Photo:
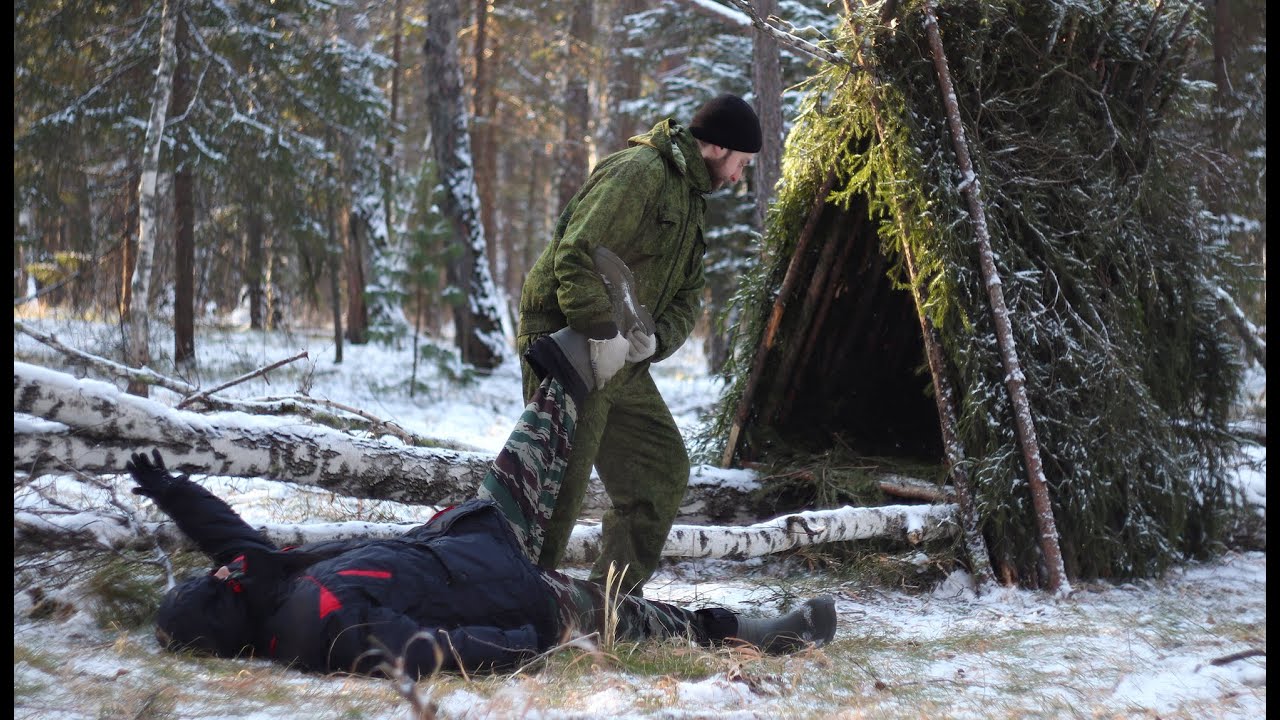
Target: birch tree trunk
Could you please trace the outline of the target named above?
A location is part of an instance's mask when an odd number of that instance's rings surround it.
[[[454,504],[472,497],[495,457],[488,453],[409,446],[399,440],[358,436],[289,414],[271,413],[281,420],[268,423],[249,413],[252,403],[243,403],[234,411],[198,414],[120,392],[114,385],[19,362],[14,364],[14,468],[31,476],[74,469],[95,474],[118,474],[131,453],[159,447],[174,471],[243,477],[264,477],[318,487],[350,497],[387,500],[419,505]],[[691,468],[686,493],[675,520],[687,523],[751,523],[761,516],[753,501],[761,484],[752,475],[724,474],[702,465]],[[594,478],[589,484],[583,510],[598,517],[610,504],[600,481]],[[185,389],[172,382],[160,383],[177,393]],[[885,478],[899,485],[901,479]]]
[[[182,10],[182,0],[165,0],[162,7],[159,61],[150,100],[151,111],[144,142],[143,159],[139,189],[139,232],[135,268],[131,282],[131,302],[128,315],[129,363],[136,367],[146,367],[150,362],[148,338],[149,328],[149,293],[156,232],[158,227],[158,179],[164,130],[173,87],[177,53],[175,39],[178,20]],[[142,396],[147,396],[149,386],[130,384],[129,392]]]
[[[456,339],[463,361],[483,371],[494,369],[503,359],[506,340],[503,335],[496,289],[490,272],[475,180],[461,70],[459,66],[457,37],[459,24],[458,0],[433,0],[428,4],[429,19],[424,47],[425,60],[424,75],[427,91],[433,153],[445,192],[444,211],[452,222],[456,238],[462,250],[460,262],[449,264],[450,281],[465,297],[455,306]]]
[[[981,183],[974,170],[932,3],[927,0],[924,6],[926,30],[962,180],[962,189],[968,201],[969,211],[978,245],[981,268],[990,303],[1003,365],[1006,387],[1013,405],[1015,427],[1023,452],[1033,504],[1040,533],[1041,548],[1048,573],[1048,590],[1063,596],[1071,591],[1063,563],[1048,485],[1040,456],[1037,437],[1025,386],[1025,379],[1018,357],[1008,310],[1002,293],[1000,276],[996,266],[981,196]]]
[[[744,527],[673,525],[662,551],[662,557],[744,560],[817,544],[875,539],[895,541],[913,545],[948,537],[954,533],[953,506],[888,506],[799,513]],[[155,541],[166,547],[196,548],[172,523],[139,522],[136,531],[124,517],[94,510],[56,516],[22,509],[14,513],[14,552],[46,552],[52,549],[143,549]],[[402,536],[420,523],[383,523],[350,521],[305,524],[275,523],[260,525],[255,528],[279,547],[296,546],[312,543],[363,538],[389,539]],[[591,564],[600,553],[600,526],[591,522],[575,526],[563,561],[573,564]]]

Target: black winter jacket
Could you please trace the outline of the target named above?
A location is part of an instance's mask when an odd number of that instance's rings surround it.
[[[220,633],[218,648],[253,653],[315,671],[376,672],[379,663],[403,656],[405,671],[414,677],[440,670],[496,670],[512,667],[529,656],[552,646],[557,639],[555,601],[535,566],[523,556],[510,526],[495,504],[475,499],[442,512],[399,538],[333,541],[280,550],[241,519],[225,502],[185,477],[155,501],[205,553],[234,572],[225,583],[205,577],[199,585],[224,596],[216,605],[183,597],[180,586],[170,593],[158,617],[158,629],[181,638],[185,625],[218,622],[208,633]]]

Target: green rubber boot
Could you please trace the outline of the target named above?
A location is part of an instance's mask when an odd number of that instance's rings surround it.
[[[793,611],[777,618],[752,618],[739,615],[737,632],[730,637],[752,644],[769,654],[790,654],[802,649],[812,643],[816,647],[822,647],[834,638],[836,627],[836,616],[834,598],[829,594],[809,600]]]

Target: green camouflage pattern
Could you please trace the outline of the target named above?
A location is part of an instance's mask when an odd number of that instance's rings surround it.
[[[560,382],[549,378],[542,382],[523,412],[507,441],[477,491],[478,498],[495,501],[510,522],[528,557],[536,559],[542,551],[546,528],[559,495],[574,435],[576,411],[575,403]]]
[[[585,334],[614,319],[612,304],[595,266],[593,251],[601,245],[619,256],[635,278],[635,295],[654,318],[657,349],[650,361],[655,363],[669,356],[686,340],[699,314],[705,279],[703,261],[706,248],[702,228],[711,178],[696,141],[684,127],[665,119],[648,133],[631,138],[629,147],[602,160],[563,211],[551,240],[528,273],[521,293],[519,337],[528,338],[549,334],[567,326]]]
[[[638,594],[660,564],[661,552],[687,489],[690,463],[681,433],[644,363],[626,365],[609,383],[587,396],[578,415],[573,446],[561,483],[559,498],[548,523],[538,564],[547,571],[559,568],[582,507],[593,465],[611,501],[602,519],[601,551],[592,569],[591,580],[604,583],[611,565],[624,569],[623,591]],[[525,362],[523,369],[527,395],[534,398],[539,386],[534,372]],[[526,348],[525,339],[521,339],[521,356]]]
[[[712,181],[696,141],[685,127],[664,119],[647,134],[631,138],[629,147],[602,160],[559,218],[553,238],[529,272],[521,295],[518,346],[521,355],[538,338],[567,326],[586,334],[614,320],[613,306],[591,255],[601,245],[615,253],[634,275],[636,298],[653,314],[657,351],[648,360],[627,366],[585,400],[579,414],[573,451],[562,479],[559,499],[548,524],[538,564],[549,571],[558,568],[578,517],[593,465],[598,471],[613,506],[603,517],[601,553],[590,579],[603,582],[610,565],[624,568],[623,591],[637,594],[658,566],[660,553],[688,484],[689,461],[682,437],[648,372],[650,364],[666,358],[685,342],[700,311],[701,294],[705,284],[702,222]],[[539,383],[528,363],[521,360],[526,398],[533,399]]]
[[[534,561],[542,554],[547,528],[557,504],[575,440],[577,406],[559,382],[549,377],[538,384],[515,427],[481,485],[477,496],[495,502],[512,526],[528,557]],[[625,580],[625,574],[619,574],[609,591],[603,584],[575,579],[558,572],[544,570],[541,576],[554,597],[562,638],[567,640],[592,633],[623,640],[637,641],[680,636],[706,645],[710,640],[699,613],[618,591]]]
[[[562,641],[597,633],[597,637],[636,642],[672,638],[684,638],[690,642],[707,645],[711,640],[698,613],[677,606],[624,593],[606,590],[606,586],[595,582],[579,580],[554,571],[543,571],[542,579],[555,595]]]

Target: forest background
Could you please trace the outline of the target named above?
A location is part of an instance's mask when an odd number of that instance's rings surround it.
[[[702,101],[724,90],[750,99],[765,123],[765,146],[747,180],[709,199],[706,313],[693,341],[713,373],[723,364],[733,323],[731,302],[744,268],[761,261],[759,240],[785,140],[801,101],[795,88],[822,61],[778,43],[751,25],[738,0],[625,0],[362,2],[345,0],[58,2],[15,3],[14,140],[14,323],[39,316],[44,331],[91,342],[94,352],[206,387],[233,374],[213,360],[244,337],[284,337],[321,328],[347,385],[362,388],[385,369],[407,376],[407,394],[446,391],[492,410],[499,439],[513,416],[513,309],[525,272],[548,240],[559,211],[597,161],[666,116],[686,121]],[[791,665],[744,662],[740,655],[689,656],[662,650],[622,664],[622,673],[573,675],[585,662],[560,658],[571,672],[486,687],[498,699],[483,703],[466,684],[445,697],[446,715],[508,715],[539,698],[568,697],[563,717],[644,715],[651,710],[692,717],[830,716],[859,697],[886,716],[1006,714],[1250,717],[1265,707],[1265,655],[1228,663],[1225,680],[1204,670],[1243,647],[1265,647],[1265,554],[1230,555],[1224,565],[1176,571],[1170,584],[1087,588],[1080,605],[1054,606],[1012,590],[978,603],[884,591],[842,578],[820,580],[840,589],[843,645]],[[1185,179],[1202,195],[1237,259],[1237,303],[1265,335],[1266,269],[1265,2],[1205,0],[1193,16],[1205,106],[1176,122],[1202,173]],[[174,663],[142,635],[68,631],[38,614],[54,606],[20,594],[15,582],[15,692],[26,689],[29,716],[165,716]],[[333,698],[376,693],[369,716],[399,715],[405,702],[379,683],[264,682],[265,666],[213,663],[193,714],[224,714],[228,688],[259,686],[272,717],[360,715]],[[765,0],[748,5],[785,32],[821,44],[848,12],[843,2]],[[107,688],[101,701],[63,677],[67,697],[47,698],[47,679],[28,682],[29,648],[57,644],[47,665]],[[683,584],[675,568],[668,599],[770,607],[812,586],[742,603],[746,590]],[[437,421],[470,427],[471,408]],[[821,671],[834,667],[843,673],[831,686]],[[278,687],[303,687],[304,703]],[[706,392],[675,391],[710,403]]]
[[[595,162],[665,116],[687,121],[698,104],[720,92],[736,92],[754,103],[765,127],[765,145],[747,181],[713,194],[708,216],[707,313],[698,333],[713,369],[722,365],[733,320],[725,314],[744,266],[760,261],[757,241],[778,172],[778,161],[799,100],[792,86],[811,74],[817,61],[753,27],[742,7],[817,45],[842,19],[843,5],[822,0],[718,4],[712,0],[590,0],[529,2],[277,0],[268,4],[168,0],[153,2],[15,4],[14,202],[14,313],[38,299],[42,311],[117,321],[129,329],[120,351],[135,366],[169,367],[198,384],[194,347],[199,323],[217,324],[242,307],[252,329],[331,326],[339,362],[346,344],[405,337],[452,337],[461,360],[483,373],[511,355],[514,307],[525,272],[549,239],[557,215]],[[1254,322],[1265,326],[1265,6],[1264,2],[1207,0],[1199,17],[1199,79],[1212,84],[1208,107],[1186,123],[1187,147],[1207,152],[1195,182],[1239,258],[1240,305]],[[173,346],[149,348],[145,328],[151,313],[174,326]],[[442,350],[425,341],[418,352],[437,357]]]

